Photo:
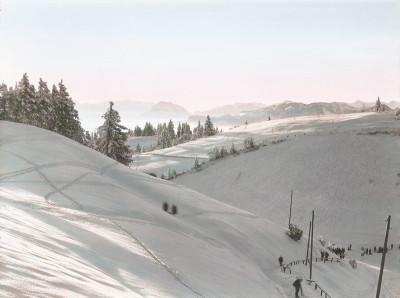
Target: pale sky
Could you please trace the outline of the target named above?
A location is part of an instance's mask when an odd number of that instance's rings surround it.
[[[259,102],[270,104],[288,100],[308,102],[319,101],[375,101],[379,95],[383,101],[400,100],[400,5],[394,1],[329,1],[325,0],[317,1],[255,1],[145,0],[128,1],[74,0],[0,0],[0,81],[12,86],[26,72],[36,87],[40,76],[51,85],[63,80],[75,102],[100,102],[112,100],[170,101],[182,105],[192,111],[238,102]]]

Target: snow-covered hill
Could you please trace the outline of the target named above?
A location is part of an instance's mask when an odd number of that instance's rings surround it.
[[[288,221],[290,191],[294,190],[294,218],[305,230],[308,225],[310,209],[315,209],[318,216],[318,231],[328,239],[346,246],[352,242],[360,247],[378,245],[382,242],[383,219],[390,213],[393,217],[393,230],[390,237],[391,242],[398,244],[400,233],[400,197],[399,193],[400,177],[400,138],[390,132],[398,132],[399,124],[389,114],[370,115],[345,121],[336,121],[324,126],[321,118],[321,125],[311,121],[300,124],[301,119],[285,125],[284,133],[277,138],[286,141],[278,144],[272,144],[276,137],[271,131],[278,128],[270,123],[249,125],[235,130],[237,134],[244,134],[256,136],[256,142],[264,141],[265,146],[256,151],[215,162],[201,171],[181,176],[174,181],[202,192],[219,200],[249,211],[283,225]],[[263,131],[265,136],[261,137]]]
[[[283,255],[286,261],[304,259],[307,239],[295,242],[285,235],[283,228],[267,220],[217,201],[190,189],[137,172],[117,163],[102,155],[54,133],[25,125],[0,121],[0,221],[2,228],[0,232],[0,297],[36,296],[89,297],[290,297],[294,295],[292,283],[297,274],[307,278],[308,270],[304,265],[293,265],[292,274],[282,273],[277,262],[278,255]],[[332,297],[372,297],[377,278],[377,271],[361,263],[356,271],[346,262],[329,264],[315,263],[313,277]],[[174,216],[160,210],[164,201],[178,206],[178,214]],[[303,284],[305,295],[309,297],[320,296],[314,287]],[[382,294],[399,293],[389,282],[385,282]],[[315,243],[316,252],[321,248]]]
[[[392,215],[392,228],[388,242],[398,247],[400,240],[400,197],[399,193],[400,177],[400,139],[398,135],[399,123],[389,114],[369,114],[363,117],[341,122],[333,121],[331,127],[316,124],[311,121],[300,129],[296,130],[293,126],[302,127],[295,122],[285,124],[286,129],[280,138],[286,142],[272,144],[275,137],[267,139],[273,130],[266,122],[264,126],[265,138],[259,136],[262,131],[262,123],[236,129],[238,133],[248,131],[248,135],[257,135],[258,140],[264,140],[265,146],[256,151],[215,162],[201,171],[180,176],[174,181],[230,204],[271,220],[285,226],[289,209],[290,191],[294,190],[294,201],[293,218],[303,229],[307,230],[310,210],[315,208],[318,233],[331,242],[345,246],[351,243],[357,248],[383,245],[383,232],[387,215]],[[400,257],[391,265],[398,269]]]

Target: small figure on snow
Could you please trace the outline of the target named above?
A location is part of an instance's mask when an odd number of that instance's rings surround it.
[[[329,254],[326,250],[325,252],[325,259],[328,259],[329,255]]]
[[[294,281],[293,285],[295,288],[295,297],[299,297],[299,290],[301,294],[301,296],[303,296],[303,292],[302,288],[301,283],[303,279],[300,277],[299,277]]]
[[[281,255],[278,260],[280,265],[281,268],[283,263],[283,258]]]
[[[393,242],[391,245],[391,250],[393,250]]]

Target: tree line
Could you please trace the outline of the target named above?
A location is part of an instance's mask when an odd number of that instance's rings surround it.
[[[157,136],[157,148],[150,148],[150,150],[167,148],[173,146],[187,142],[193,140],[207,136],[215,135],[218,131],[218,127],[214,126],[209,115],[207,115],[204,125],[201,124],[200,120],[198,121],[198,125],[192,129],[188,123],[184,122],[183,123],[179,122],[175,132],[175,127],[171,119],[169,120],[168,125],[166,122],[160,123],[155,128],[150,122],[146,122],[143,129],[138,125],[137,125],[133,131],[134,132],[130,131],[131,136],[139,137],[140,136]],[[142,152],[139,143],[135,151]]]
[[[84,144],[85,140],[84,130],[82,129],[77,110],[62,80],[58,83],[58,87],[54,83],[51,92],[46,83],[40,78],[37,90],[34,85],[30,84],[27,74],[25,73],[20,81],[16,83],[14,87],[9,87],[3,82],[0,87],[0,119],[10,121],[32,125],[53,131],[65,136],[78,142]]]
[[[3,82],[0,86],[0,120],[22,123],[35,126],[55,132],[100,152],[126,165],[132,162],[133,151],[127,143],[128,136],[157,136],[157,149],[162,149],[206,136],[212,136],[218,132],[208,114],[204,126],[199,121],[197,126],[192,129],[188,123],[179,123],[176,132],[172,120],[167,123],[159,124],[155,128],[147,121],[143,129],[138,126],[132,131],[120,124],[121,120],[118,111],[113,108],[114,103],[110,101],[110,106],[102,117],[104,121],[103,125],[93,132],[86,131],[82,128],[78,113],[75,108],[75,104],[68,92],[66,87],[62,80],[57,85],[53,84],[51,90],[41,77],[37,88],[31,84],[26,72],[15,86],[8,86]]]
[[[91,134],[83,129],[80,122],[78,112],[75,108],[75,104],[69,94],[62,80],[57,85],[53,84],[51,91],[45,81],[40,78],[37,89],[30,82],[27,74],[25,73],[20,81],[16,83],[14,87],[9,87],[3,82],[0,86],[0,120],[16,122],[35,126],[55,132],[96,150],[128,166],[132,161],[132,151],[129,145],[125,144],[128,138],[128,129],[120,124],[120,117],[118,111],[112,109],[114,103],[110,102],[110,107],[102,117],[106,120],[96,131]]]

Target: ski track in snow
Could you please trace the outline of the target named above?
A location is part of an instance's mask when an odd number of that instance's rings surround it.
[[[5,152],[23,160],[34,167],[16,172],[3,174],[0,177],[0,179],[12,177],[9,175],[12,174],[15,176],[25,174],[32,171],[36,171],[53,190],[43,197],[49,205],[54,206],[48,198],[55,193],[59,193],[75,204],[80,210],[87,212],[88,215],[100,219],[105,219],[131,238],[156,262],[178,281],[180,283],[194,294],[200,297],[204,297],[201,293],[192,287],[186,282],[184,281],[183,277],[164,262],[158,257],[141,241],[134,235],[114,220],[109,218],[106,216],[101,216],[85,211],[81,205],[69,196],[64,193],[63,190],[67,189],[85,177],[92,174],[99,174],[104,176],[107,170],[120,163],[114,162],[102,168],[96,168],[84,163],[74,162],[61,162],[38,166],[29,160],[15,153],[3,150],[0,151]],[[80,175],[60,188],[57,188],[40,169],[49,168],[58,166],[79,166],[93,170],[96,172],[88,172]],[[220,212],[223,213],[231,214],[226,212]],[[236,215],[244,215],[238,213]]]

